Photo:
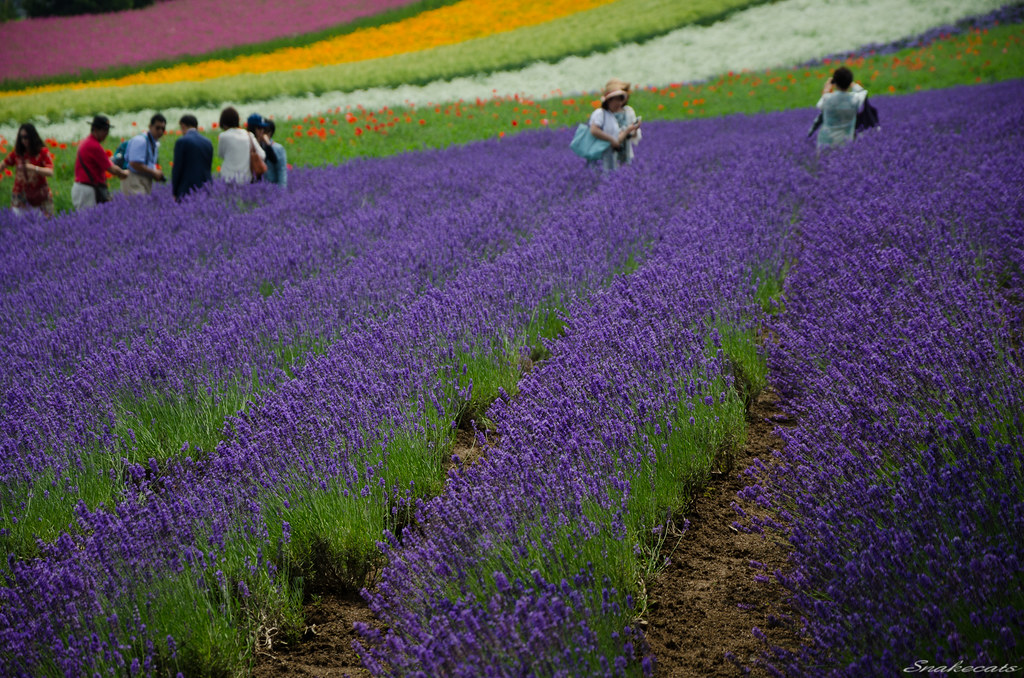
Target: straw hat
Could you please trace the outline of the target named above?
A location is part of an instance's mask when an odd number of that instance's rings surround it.
[[[631,83],[616,78],[612,78],[604,87],[601,99],[602,104],[609,99],[618,96],[623,96],[625,99],[624,103],[628,102],[631,85]]]

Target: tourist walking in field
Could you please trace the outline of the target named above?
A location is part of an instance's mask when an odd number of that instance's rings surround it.
[[[596,138],[608,141],[611,145],[604,153],[599,162],[604,170],[614,170],[622,165],[632,163],[634,156],[633,148],[640,140],[640,119],[631,106],[627,106],[631,84],[618,79],[611,79],[605,86],[601,100],[601,107],[595,110],[590,117],[589,121],[591,133]]]
[[[17,214],[23,214],[30,210],[38,210],[50,217],[54,211],[53,196],[47,179],[54,176],[54,161],[34,125],[26,123],[19,128],[14,149],[4,160],[4,165],[15,168],[12,202],[12,210]]]
[[[109,119],[101,114],[93,118],[89,135],[79,143],[76,156],[74,182],[72,189],[72,202],[75,209],[87,208],[110,200],[110,192],[106,182],[107,172],[125,180],[129,173],[115,164],[101,144],[109,134],[110,126]]]
[[[198,132],[198,120],[194,115],[184,114],[179,122],[182,135],[175,143],[172,170],[172,189],[175,199],[179,200],[188,193],[198,189],[210,181],[212,177],[213,147],[212,142]]]
[[[158,113],[152,117],[147,131],[132,138],[128,143],[125,153],[125,158],[129,175],[122,185],[122,192],[126,195],[149,195],[152,191],[153,181],[166,181],[162,171],[158,166],[159,139],[163,136],[166,130],[166,119],[162,114]]]
[[[270,183],[278,184],[283,188],[287,188],[287,156],[286,151],[282,144],[274,141],[273,137],[276,132],[276,123],[272,120],[268,119],[264,121],[264,134],[270,145],[267,154],[267,162],[268,170],[266,175],[266,180]],[[271,152],[273,153],[275,159],[271,160]]]
[[[863,110],[868,94],[867,90],[854,81],[852,70],[840,66],[826,82],[816,107],[821,111],[821,124],[817,137],[817,149],[846,145],[854,139],[857,123],[858,112]]]
[[[222,177],[226,182],[234,184],[244,184],[253,182],[253,175],[250,165],[250,154],[254,154],[264,163],[267,155],[252,133],[240,127],[240,117],[238,111],[231,106],[222,111],[219,122],[222,130],[218,138],[217,155],[223,160],[220,172]]]

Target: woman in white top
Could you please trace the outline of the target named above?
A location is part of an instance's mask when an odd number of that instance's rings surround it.
[[[593,112],[589,120],[591,134],[595,137],[610,142],[611,146],[602,155],[600,162],[603,170],[613,170],[624,164],[632,163],[634,155],[633,148],[640,140],[640,121],[633,108],[627,105],[631,83],[612,78],[605,86],[601,101],[601,107]]]
[[[223,159],[220,171],[221,176],[227,183],[242,184],[252,183],[253,178],[250,168],[250,150],[254,148],[261,159],[265,159],[265,153],[252,133],[240,127],[240,117],[238,111],[231,106],[222,111],[219,123],[222,130],[218,138],[218,156]]]
[[[822,125],[818,132],[817,145],[818,149],[843,145],[854,140],[857,115],[863,108],[869,92],[853,81],[853,75],[849,68],[839,67],[825,85],[821,97],[817,103],[817,108],[822,111]]]

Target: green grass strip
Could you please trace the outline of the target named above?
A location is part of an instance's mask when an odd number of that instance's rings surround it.
[[[542,24],[451,45],[384,58],[301,70],[224,77],[205,81],[119,87],[105,87],[13,96],[0,99],[0,120],[19,121],[42,116],[58,119],[70,116],[88,116],[100,111],[125,111],[196,106],[221,106],[225,101],[242,102],[305,94],[407,85],[422,85],[441,79],[517,69],[538,61],[552,61],[571,55],[606,51],[630,42],[641,42],[686,25],[710,23],[768,0],[694,0],[684,3],[674,0],[622,0]]]

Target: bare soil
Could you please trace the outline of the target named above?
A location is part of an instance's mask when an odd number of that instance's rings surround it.
[[[364,668],[351,643],[359,638],[353,628],[354,622],[363,622],[380,628],[381,624],[374,616],[358,593],[327,593],[307,604],[304,609],[307,627],[299,643],[286,645],[276,642],[269,651],[262,651],[258,654],[252,676],[259,678],[297,677],[340,678],[347,676],[354,678],[368,678],[371,674]]]
[[[769,576],[770,582],[756,582],[751,560],[767,565],[768,572],[786,568],[789,544],[778,537],[745,533],[732,526],[740,518],[731,505],[734,501],[750,514],[758,510],[737,500],[736,494],[748,484],[742,472],[755,457],[766,462],[783,443],[773,432],[777,425],[786,425],[775,393],[767,389],[752,402],[747,418],[747,444],[735,457],[730,472],[715,474],[686,516],[690,527],[673,543],[665,542],[662,553],[671,554],[670,563],[648,586],[647,640],[655,661],[656,677],[691,678],[746,675],[736,664],[726,658],[727,651],[745,666],[753,666],[766,645],[751,634],[754,627],[761,629],[772,644],[795,651],[800,641],[780,619],[792,618],[794,612],[786,605],[786,591]],[[762,669],[754,668],[749,675],[768,675]]]
[[[754,665],[765,645],[751,634],[752,627],[759,627],[774,644],[795,650],[799,642],[788,626],[775,621],[793,615],[785,601],[785,590],[777,584],[755,582],[750,560],[766,564],[769,571],[785,569],[789,545],[779,538],[742,533],[731,525],[739,518],[731,505],[746,482],[742,473],[753,458],[767,459],[783,443],[773,432],[775,426],[786,424],[776,404],[779,397],[768,389],[750,405],[746,446],[737,453],[728,472],[716,473],[685,517],[690,527],[680,536],[668,538],[662,552],[671,555],[669,565],[648,585],[647,642],[655,659],[655,676],[697,678],[744,675],[741,669],[725,657],[729,651],[744,665]],[[357,593],[325,591],[304,608],[308,627],[299,642],[289,645],[275,644],[269,652],[260,651],[252,675],[257,678],[298,677],[332,678],[369,676],[351,645],[358,637],[352,626],[357,621],[383,628]],[[455,451],[465,462],[474,463],[481,452],[472,435],[459,435]],[[766,675],[757,667],[750,675]]]

